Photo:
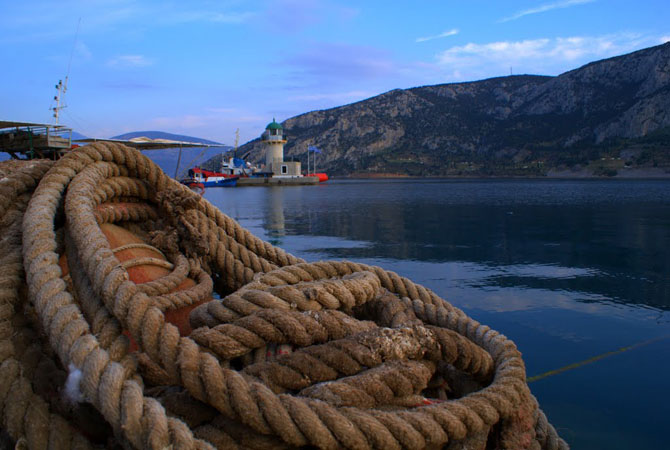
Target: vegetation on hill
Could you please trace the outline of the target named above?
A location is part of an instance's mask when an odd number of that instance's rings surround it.
[[[282,124],[288,139],[284,156],[306,162],[308,145],[315,145],[322,149],[317,165],[333,175],[348,176],[382,174],[397,174],[413,176],[540,176],[576,173],[583,175],[610,176],[637,173],[643,175],[648,168],[657,176],[670,171],[670,43],[629,54],[592,63],[556,77],[524,75],[495,78],[475,82],[446,84],[394,90],[360,102],[327,110],[309,112],[289,119]],[[240,147],[239,154],[249,154],[252,161],[262,161],[264,148],[257,139]]]

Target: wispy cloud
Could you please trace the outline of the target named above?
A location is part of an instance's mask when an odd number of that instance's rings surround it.
[[[666,35],[668,36],[662,36],[659,40],[661,44],[665,43],[670,42],[670,35]]]
[[[420,43],[418,42],[423,42],[438,39],[455,35],[459,33],[459,29],[450,29],[452,30],[445,31],[437,35],[426,37],[422,37],[416,38],[415,42]]]
[[[109,67],[121,68],[146,67],[151,65],[155,62],[153,60],[149,59],[142,55],[121,55],[108,60],[106,65]]]
[[[636,50],[651,45],[655,45],[659,40],[660,36],[648,36],[630,33],[621,33],[598,36],[585,36],[546,38],[518,41],[503,41],[480,44],[476,43],[469,43],[463,46],[454,46],[438,54],[436,59],[438,64],[449,71],[454,77],[465,79],[482,76],[493,76],[509,73],[509,68],[513,65],[515,73],[530,73],[557,74],[594,60],[605,58]]]
[[[229,114],[234,113],[238,110],[234,108],[216,107],[210,107],[205,109],[209,112],[211,113],[222,114]]]
[[[191,129],[205,127],[210,123],[209,116],[193,115],[182,115],[184,116],[172,117],[159,117],[149,120],[151,125],[159,128],[174,129]]]
[[[224,123],[237,123],[262,122],[267,120],[267,117],[254,114],[247,110],[235,108],[217,107],[208,107],[193,113],[171,116],[161,116],[152,118],[147,123],[151,126],[183,130],[188,130],[209,127],[219,127]]]
[[[242,23],[246,22],[255,16],[255,13],[251,12],[242,12],[240,13],[236,12],[231,13],[217,13],[210,16],[209,19],[210,21],[218,23]]]
[[[309,47],[301,52],[285,60],[284,63],[294,68],[294,73],[303,80],[307,77],[318,83],[326,81],[336,83],[343,79],[354,80],[374,79],[388,75],[395,70],[395,64],[384,51],[373,47],[342,44],[323,43]]]
[[[305,101],[320,101],[324,100],[340,102],[347,102],[356,101],[371,97],[378,94],[378,92],[355,90],[354,91],[340,92],[311,94],[297,95],[289,97],[288,100]]]
[[[117,89],[125,91],[148,90],[152,89],[156,89],[160,87],[156,85],[152,84],[134,81],[122,81],[118,82],[106,82],[102,84],[102,87],[110,89]]]
[[[267,7],[261,15],[262,23],[276,33],[293,34],[312,27],[322,26],[328,22],[345,23],[359,15],[359,9],[341,5],[340,2],[325,0],[274,0],[267,3]]]
[[[144,10],[135,2],[129,0],[109,1],[73,1],[56,2],[44,1],[38,3],[32,2],[14,2],[9,9],[5,7],[0,18],[0,30],[9,32],[7,38],[11,37],[18,42],[38,41],[46,38],[51,39],[66,37],[73,40],[77,26],[77,16],[82,18],[79,36],[86,36],[92,34],[98,34],[104,31],[117,30],[120,25],[136,22],[144,14]],[[40,14],[35,14],[36,10],[40,10]]]
[[[248,22],[255,16],[256,12],[236,8],[217,2],[142,2],[134,0],[65,0],[60,2],[42,1],[37,5],[32,2],[15,2],[4,9],[0,17],[0,43],[31,42],[59,38],[73,38],[78,17],[82,17],[80,36],[91,36],[106,32],[114,32],[116,37],[142,32],[149,26],[170,26],[191,23],[239,24]],[[34,14],[37,8],[41,14]]]
[[[257,14],[249,11],[243,12],[224,12],[204,10],[198,11],[182,11],[176,10],[165,14],[162,14],[159,19],[159,23],[168,24],[175,24],[195,22],[207,22],[225,24],[242,24],[248,22]]]
[[[84,59],[89,59],[92,57],[92,53],[88,47],[85,43],[81,41],[77,41],[75,45],[75,51],[77,55],[78,56]]]
[[[501,23],[516,20],[526,16],[545,12],[556,9],[562,9],[585,4],[594,2],[597,0],[564,0],[545,4],[536,7],[520,11],[508,17],[503,18],[498,21]]]
[[[151,129],[159,129],[175,133],[207,136],[211,136],[212,130],[216,130],[217,136],[211,137],[220,142],[230,142],[234,141],[235,129],[239,127],[241,144],[258,136],[270,119],[272,114],[260,115],[248,110],[216,107],[211,107],[185,114],[170,116],[161,116],[150,118],[144,122],[136,125],[138,127],[145,127]]]

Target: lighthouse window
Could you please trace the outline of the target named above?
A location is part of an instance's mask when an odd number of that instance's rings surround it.
[[[288,172],[288,170],[287,165],[282,165],[281,168],[281,173],[283,174],[287,174]]]

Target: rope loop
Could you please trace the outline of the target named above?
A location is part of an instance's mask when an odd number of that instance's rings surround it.
[[[13,440],[32,448],[86,448],[105,445],[132,448],[286,448],[310,446],[329,449],[464,448],[568,448],[540,410],[526,383],[524,363],[513,341],[474,320],[430,290],[384,268],[347,261],[306,262],[258,238],[201,197],[170,178],[140,152],[116,143],[94,143],[69,152],[57,162],[0,163],[0,387],[1,425]]]

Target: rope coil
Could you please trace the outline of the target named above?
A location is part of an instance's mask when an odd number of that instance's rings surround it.
[[[475,321],[426,288],[382,268],[344,261],[307,263],[259,239],[189,189],[172,180],[141,153],[118,144],[98,143],[74,150],[56,163],[32,163],[9,173],[0,172],[0,223],[4,253],[0,258],[0,394],[2,426],[13,440],[26,439],[30,448],[118,445],[140,448],[284,448],[310,446],[321,448],[426,448],[468,445],[472,448],[567,448],[540,410],[525,381],[525,367],[516,346],[504,336]],[[35,390],[36,365],[18,358],[16,326],[35,337],[35,350],[57,375],[41,390]],[[144,241],[112,248],[101,226],[112,223],[130,230]],[[147,263],[165,268],[166,276],[140,284],[133,283],[127,269]],[[184,335],[167,319],[169,310],[195,307],[190,316],[191,334]],[[79,379],[78,387],[85,403],[63,406],[60,393],[67,379]],[[152,251],[166,259],[151,256],[120,262],[117,255],[132,249]],[[70,279],[65,281],[59,260],[65,251]],[[83,407],[91,411],[84,422],[77,421]],[[194,280],[192,287],[176,290],[187,278]],[[214,290],[223,298],[208,301]]]

